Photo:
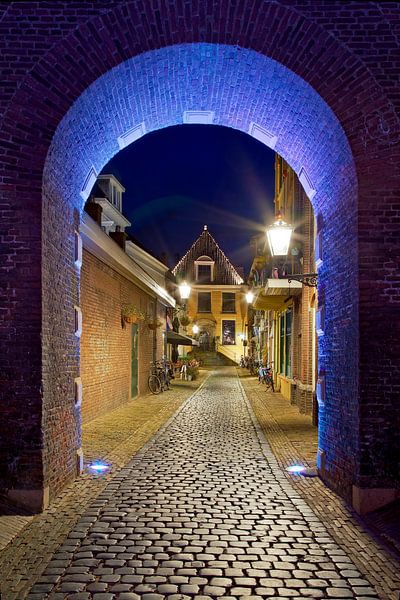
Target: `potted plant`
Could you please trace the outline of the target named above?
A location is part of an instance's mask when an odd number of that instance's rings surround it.
[[[155,318],[155,319],[150,320],[149,319],[147,323],[148,327],[151,331],[155,331],[158,328],[162,326],[162,322],[159,318]]]
[[[188,380],[194,380],[197,378],[198,374],[198,367],[192,366],[188,366],[187,370]]]
[[[140,321],[144,321],[145,317],[144,313],[134,304],[128,304],[123,307],[122,312],[122,320],[127,323],[134,324]]]

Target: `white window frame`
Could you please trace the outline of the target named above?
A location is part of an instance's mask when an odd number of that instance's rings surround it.
[[[213,261],[210,257],[206,256],[202,256],[200,257],[195,262],[195,279],[197,282],[199,277],[198,274],[198,269],[199,265],[210,266],[210,272],[211,270],[210,277],[210,281],[212,282],[214,281],[215,261]]]

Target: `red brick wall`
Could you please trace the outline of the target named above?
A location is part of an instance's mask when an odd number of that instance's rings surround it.
[[[81,277],[81,307],[83,315],[83,331],[81,339],[81,375],[83,388],[82,421],[86,422],[111,410],[130,400],[131,380],[131,324],[121,324],[121,308],[126,303],[133,303],[143,311],[150,314],[155,308],[155,300],[119,274],[88,252],[84,250]],[[141,323],[139,327],[139,394],[147,393],[147,382],[150,362],[153,358],[154,340],[154,333],[148,329],[147,324]],[[158,357],[162,355],[162,344],[158,342]],[[162,339],[162,328],[158,328],[157,337]],[[163,315],[162,306],[159,314]]]
[[[3,2],[0,6],[0,65],[3,86],[0,104],[2,119],[0,181],[2,200],[0,208],[3,283],[0,290],[2,327],[0,367],[4,390],[0,405],[0,476],[9,477],[14,472],[16,488],[41,489],[44,480],[54,494],[75,475],[75,451],[80,442],[75,422],[72,380],[78,373],[79,347],[73,335],[73,310],[78,290],[74,282],[71,239],[79,217],[80,206],[72,215],[75,199],[64,197],[58,185],[66,171],[54,173],[54,188],[49,187],[49,174],[43,172],[50,145],[63,116],[93,81],[123,61],[152,49],[178,44],[208,42],[252,49],[287,67],[309,84],[334,111],[351,146],[358,177],[358,205],[350,207],[348,194],[339,198],[326,182],[326,204],[334,197],[340,219],[326,220],[324,236],[332,239],[340,222],[342,239],[354,227],[354,245],[338,245],[334,260],[326,261],[332,274],[331,295],[327,294],[327,310],[346,296],[349,285],[358,285],[357,316],[347,309],[328,324],[325,339],[332,339],[338,328],[344,344],[358,342],[360,363],[353,376],[347,372],[345,353],[332,354],[326,343],[320,355],[332,371],[327,383],[328,396],[335,397],[339,373],[346,373],[346,385],[340,385],[340,399],[327,406],[321,423],[332,485],[347,493],[352,482],[370,486],[391,486],[398,476],[394,459],[399,453],[395,422],[399,417],[398,391],[399,365],[398,198],[400,176],[398,154],[400,101],[397,44],[400,10],[397,2],[291,1],[245,0],[241,3],[222,2],[100,1],[93,2]],[[293,159],[307,140],[292,134],[301,120],[300,113],[281,137],[293,139]],[[245,106],[233,114],[230,126],[238,126],[249,108]],[[340,165],[342,180],[349,180],[349,165]],[[320,139],[311,140],[313,153],[318,152]],[[329,159],[321,155],[321,167]],[[215,92],[210,84],[210,100]],[[112,156],[105,152],[104,162]],[[78,160],[71,174],[79,168]]]

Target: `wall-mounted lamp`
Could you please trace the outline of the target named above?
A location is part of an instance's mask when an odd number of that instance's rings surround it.
[[[267,228],[266,233],[272,256],[285,256],[288,252],[291,236],[293,231],[293,227],[284,221],[280,213],[278,213],[276,221],[272,225]]]
[[[182,300],[186,300],[189,298],[191,291],[191,286],[185,281],[179,285],[179,289],[180,295]]]
[[[281,215],[279,212],[276,220],[272,225],[267,228],[266,232],[272,256],[286,256],[288,252],[291,238],[294,228],[283,220]],[[298,281],[309,287],[317,287],[317,283],[318,273],[305,273],[303,274],[295,274],[284,277],[281,279],[287,279],[289,283],[292,281]]]
[[[252,304],[252,303],[254,299],[254,293],[252,291],[248,291],[245,296],[246,300],[248,304]]]

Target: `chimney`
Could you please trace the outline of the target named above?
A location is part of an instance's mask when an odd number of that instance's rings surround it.
[[[96,202],[90,201],[88,202],[87,202],[85,206],[85,210],[94,221],[101,227],[102,206]]]
[[[121,248],[125,251],[126,240],[128,236],[125,232],[120,230],[120,226],[116,226],[116,231],[114,232],[110,232],[109,235]]]

